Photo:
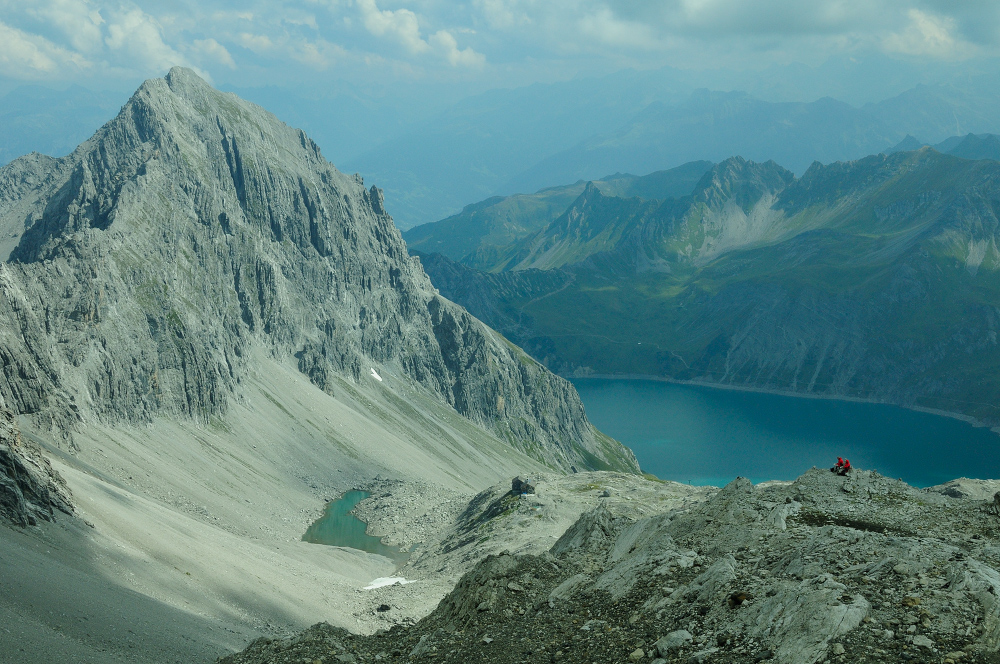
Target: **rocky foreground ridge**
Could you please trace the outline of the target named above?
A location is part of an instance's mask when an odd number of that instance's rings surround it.
[[[471,570],[429,616],[412,625],[398,625],[370,636],[358,636],[322,623],[289,640],[257,640],[243,652],[219,660],[224,664],[405,661],[424,662],[778,662],[785,664],[824,662],[995,662],[1000,644],[1000,512],[992,496],[998,483],[962,480],[922,491],[869,471],[854,471],[846,478],[815,468],[793,482],[772,482],[754,486],[740,477],[709,498],[635,520],[603,505],[586,513],[542,555],[491,555]],[[507,512],[519,510],[508,501],[531,501],[531,496],[507,496]],[[588,489],[602,496],[600,473]],[[375,610],[391,614],[394,608],[390,600]]]
[[[0,169],[0,392],[11,408],[41,429],[67,433],[88,422],[147,423],[158,417],[181,417],[206,422],[224,418],[253,365],[255,351],[294,365],[314,384],[329,392],[386,374],[433,395],[522,452],[553,467],[638,469],[630,452],[589,425],[575,390],[466,312],[437,294],[416,259],[411,259],[376,187],[365,188],[360,177],[341,174],[302,131],[290,128],[259,107],[213,89],[188,69],[174,68],[165,78],[146,81],[114,119],[67,157],[58,160],[32,153]]]

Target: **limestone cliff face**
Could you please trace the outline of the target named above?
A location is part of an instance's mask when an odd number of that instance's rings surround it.
[[[23,439],[12,412],[0,400],[0,517],[18,526],[36,525],[39,520],[52,521],[57,510],[66,513],[72,513],[69,491],[63,479],[52,467],[40,450]]]
[[[285,125],[263,109],[213,89],[188,70],[175,68],[163,79],[147,80],[116,117],[68,157],[56,160],[29,155],[0,170],[0,249],[11,250],[0,270],[0,394],[19,412],[31,414],[39,424],[69,431],[80,420],[147,421],[158,415],[207,419],[224,416],[248,369],[252,349],[290,360],[317,386],[332,392],[337,378],[367,381],[370,368],[402,374],[455,407],[457,411],[534,456],[552,464],[637,468],[631,453],[593,429],[572,386],[554,376],[458,306],[438,296],[416,259],[410,258],[376,188],[365,189],[360,178],[338,172],[304,133]]]

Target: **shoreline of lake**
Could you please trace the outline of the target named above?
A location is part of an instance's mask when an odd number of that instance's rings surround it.
[[[715,383],[691,380],[680,380],[668,377],[643,374],[595,374],[580,376],[560,373],[561,377],[571,382],[576,379],[633,380],[642,380],[741,392],[757,393],[788,397],[893,406],[913,411],[955,419],[965,422],[976,428],[986,428],[1000,437],[1000,425],[993,426],[974,417],[958,412],[896,403],[868,398],[846,396],[804,393],[778,389]]]
[[[367,535],[368,524],[355,514],[355,506],[370,497],[370,492],[352,488],[336,498],[327,502],[320,517],[310,523],[301,540],[308,543],[326,546],[346,547],[385,557],[391,560],[397,568],[405,563],[413,549],[405,550],[384,544],[381,537]]]
[[[812,395],[809,399],[776,390],[749,389],[641,376],[618,376],[572,377],[593,425],[632,448],[643,470],[665,479],[694,484],[716,484],[740,475],[754,480],[791,480],[812,465],[830,467],[838,456],[851,459],[856,467],[876,470],[888,477],[898,477],[915,486],[931,486],[961,477],[988,479],[1000,477],[997,431],[973,424],[968,417],[944,417],[941,413],[871,400]]]

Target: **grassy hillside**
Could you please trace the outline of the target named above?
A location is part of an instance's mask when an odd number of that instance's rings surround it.
[[[570,185],[544,189],[533,194],[521,194],[504,197],[493,197],[465,207],[461,213],[440,221],[418,226],[403,233],[409,249],[421,252],[439,253],[453,260],[485,271],[496,272],[512,268],[520,262],[520,242],[545,230],[555,220],[565,215],[587,187],[588,183],[580,181]],[[617,198],[639,198],[650,201],[677,198],[690,194],[701,178],[712,166],[711,162],[694,161],[675,168],[642,176],[617,173],[590,184],[604,195]]]
[[[691,195],[651,205],[584,192],[567,214],[515,248],[526,257],[517,267],[543,268],[552,286],[543,294],[536,289],[522,294],[498,286],[503,275],[452,275],[443,294],[464,301],[454,284],[476,282],[475,301],[465,303],[549,366],[564,373],[640,374],[806,393],[867,398],[965,413],[992,422],[1000,422],[1000,356],[995,339],[1000,322],[1000,251],[1000,162],[967,160],[925,149],[824,166],[815,163],[799,180],[778,166],[730,159],[707,172]],[[428,267],[435,284],[440,267]],[[480,310],[488,300],[493,312]]]

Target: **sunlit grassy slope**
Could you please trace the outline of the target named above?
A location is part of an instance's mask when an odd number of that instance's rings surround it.
[[[587,183],[580,181],[571,185],[544,189],[535,193],[491,198],[465,207],[461,213],[437,222],[421,225],[404,232],[404,238],[411,250],[438,253],[469,266],[491,272],[498,272],[515,266],[521,253],[520,242],[544,231],[549,224],[562,216],[587,187]],[[615,174],[594,182],[593,186],[608,197],[621,198],[637,197],[660,201],[689,194],[700,179],[712,166],[711,162],[695,161],[676,168],[639,177],[628,174]]]

